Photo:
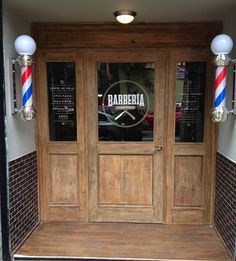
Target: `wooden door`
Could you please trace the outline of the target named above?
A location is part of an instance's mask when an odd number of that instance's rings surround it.
[[[46,51],[38,52],[36,72],[37,76],[35,77],[37,85],[36,97],[38,113],[37,122],[37,130],[40,185],[40,201],[41,219],[44,221],[85,221],[87,216],[86,203],[86,196],[87,186],[85,174],[85,167],[84,122],[84,99],[83,76],[83,55],[78,52],[72,52],[61,50],[56,51]]]
[[[167,136],[168,134],[166,159],[168,163],[166,175],[168,188],[167,195],[167,223],[190,224],[207,224],[211,223],[213,207],[213,178],[215,162],[214,156],[216,143],[216,126],[212,121],[209,113],[212,107],[213,95],[213,65],[210,61],[211,57],[208,50],[183,48],[181,49],[174,49],[170,51],[169,70],[168,112]]]
[[[154,223],[163,222],[163,155],[165,150],[164,137],[164,108],[165,86],[165,53],[154,50],[142,50],[129,52],[104,50],[88,52],[87,75],[87,130],[86,134],[88,147],[89,202],[89,218],[91,222],[150,222]]]

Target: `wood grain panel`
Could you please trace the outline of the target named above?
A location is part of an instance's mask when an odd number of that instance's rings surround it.
[[[68,221],[76,221],[80,220],[81,213],[81,209],[79,206],[63,205],[63,207],[61,203],[61,205],[56,205],[50,206],[50,208],[48,210],[48,216],[50,220],[55,221],[61,221],[59,222]]]
[[[51,142],[47,144],[47,150],[49,154],[62,154],[66,155],[71,154],[78,154],[78,144],[74,142],[60,142],[56,141],[58,142]]]
[[[136,223],[161,223],[162,220],[157,220],[157,216],[155,212],[155,210],[153,206],[129,205],[102,205],[98,207],[97,212],[96,222],[125,222]]]
[[[220,32],[222,25],[220,22],[205,22],[200,23],[164,23],[134,24],[123,27],[117,24],[88,24],[76,23],[72,24],[52,23],[33,23],[33,35],[37,42],[39,48],[77,47],[82,48],[96,47],[100,48],[115,47],[124,47],[135,48],[139,47],[180,46],[203,46],[208,48],[208,44],[214,36]]]
[[[203,222],[204,218],[204,213],[203,209],[199,209],[193,208],[186,209],[182,208],[178,209],[177,208],[173,210],[172,221],[173,224],[200,224]]]
[[[78,204],[78,189],[77,166],[77,155],[52,155],[51,158],[51,166],[50,164],[51,170],[51,198],[50,202],[53,206],[53,204],[64,204],[71,205]]]
[[[152,156],[142,155],[99,155],[99,187],[98,185],[99,192],[99,204],[110,204],[115,205],[119,204],[140,205],[151,205],[152,203]]]
[[[174,192],[175,190],[174,199],[174,206],[191,207],[201,207],[203,203],[202,201],[203,197],[203,156],[175,156],[174,171],[175,178],[174,181]]]
[[[155,151],[155,146],[154,144],[149,142],[149,143],[144,142],[138,143],[139,142],[130,144],[127,147],[127,142],[119,142],[119,143],[109,141],[111,142],[103,142],[98,144],[97,146],[97,150],[99,154],[111,154],[111,151],[113,155],[122,154],[133,154],[137,155],[138,154],[153,154]]]

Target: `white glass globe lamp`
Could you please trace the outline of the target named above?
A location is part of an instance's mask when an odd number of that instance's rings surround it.
[[[230,53],[233,47],[233,41],[231,37],[225,34],[220,34],[213,38],[212,42],[211,43],[211,48],[212,52],[216,55],[220,55],[221,54],[226,55]]]
[[[27,35],[20,35],[20,36],[16,38],[15,43],[15,48],[16,52],[20,55],[28,55],[32,56],[35,53],[36,49],[36,44],[33,38]]]

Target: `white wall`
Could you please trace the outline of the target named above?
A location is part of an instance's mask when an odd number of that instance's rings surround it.
[[[221,124],[220,123],[219,130],[218,151],[225,156],[231,160],[235,162],[236,162],[236,116],[230,115],[229,114],[228,120]],[[236,10],[235,10],[230,13],[226,17],[223,22],[224,26],[223,32],[230,35],[232,38],[234,42],[234,48],[230,55],[232,58],[236,58],[236,25],[235,27],[236,21]],[[230,70],[228,70],[227,103],[227,107],[229,111],[232,107],[232,92],[233,88],[232,84],[233,84],[232,80],[233,76],[232,71],[232,65]]]
[[[8,161],[15,159],[31,152],[35,150],[35,141],[34,122],[25,122],[20,119],[19,116],[11,116],[11,85],[12,84],[11,77],[11,73],[10,62],[11,58],[16,57],[16,53],[14,49],[14,42],[17,36],[21,34],[30,34],[30,24],[15,12],[9,10],[3,5],[3,38],[4,60],[5,79],[6,99],[6,117],[7,139],[7,153]],[[20,105],[21,101],[20,94],[20,86],[18,86],[18,104]]]

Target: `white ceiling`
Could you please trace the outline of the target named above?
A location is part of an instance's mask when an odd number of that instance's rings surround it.
[[[25,20],[32,22],[115,22],[113,12],[118,10],[127,9],[133,10],[137,12],[137,16],[134,22],[164,22],[187,21],[197,21],[220,20],[224,19],[228,12],[236,8],[236,0],[5,0],[5,5],[11,10],[25,16]]]

